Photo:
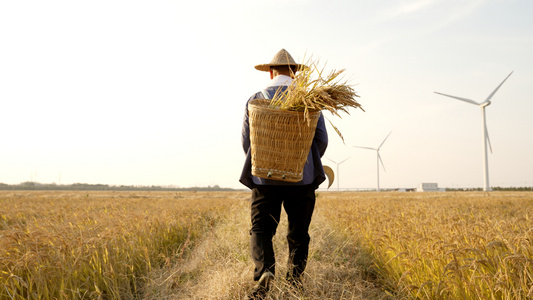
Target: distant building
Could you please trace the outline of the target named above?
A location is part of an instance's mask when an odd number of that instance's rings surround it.
[[[439,189],[437,183],[420,183],[419,187],[417,189],[418,192],[433,191],[445,191],[445,189]]]

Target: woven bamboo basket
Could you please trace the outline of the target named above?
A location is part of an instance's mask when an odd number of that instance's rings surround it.
[[[303,112],[269,108],[269,100],[259,100],[251,100],[248,106],[250,135],[252,160],[252,175],[263,178],[292,182],[297,182],[302,180],[303,176],[303,170],[315,133],[316,126],[320,115],[320,111],[313,112],[309,112],[310,120],[309,126]]]

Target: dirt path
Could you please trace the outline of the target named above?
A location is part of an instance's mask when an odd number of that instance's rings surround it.
[[[253,269],[249,251],[249,203],[245,197],[236,201],[226,219],[213,228],[191,253],[188,258],[160,271],[152,280],[152,285],[148,287],[146,299],[243,299],[253,285],[252,276]],[[274,246],[278,265],[276,278],[268,299],[382,299],[387,298],[384,293],[363,279],[365,274],[360,264],[361,258],[355,245],[331,228],[321,212],[320,203],[317,203],[317,208],[314,215],[311,230],[311,245],[308,265],[304,280],[304,293],[290,288],[280,274],[285,274],[287,254],[286,231],[286,216],[282,215]]]

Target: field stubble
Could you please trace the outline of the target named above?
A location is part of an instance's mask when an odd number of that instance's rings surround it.
[[[531,217],[533,210],[533,193],[527,192],[457,192],[440,193],[387,193],[329,194],[321,203],[330,211],[325,211],[338,228],[343,228],[346,233],[356,240],[371,257],[382,286],[387,288],[399,298],[444,299],[524,299],[533,297],[533,223]]]
[[[205,193],[196,193],[184,195],[179,193],[75,192],[5,192],[0,192],[0,299],[133,299],[143,295],[151,271],[169,264],[178,257],[208,228],[212,227],[218,216],[227,208],[225,195],[214,197]]]
[[[253,263],[250,256],[250,211],[249,192],[244,192],[238,201],[233,202],[228,213],[208,235],[184,258],[182,263],[168,269],[161,269],[153,274],[151,282],[151,290],[155,292],[148,297],[152,299],[243,299],[252,288]],[[286,239],[287,229],[287,215],[283,212],[274,240],[274,248],[277,262],[275,281],[266,299],[377,299],[392,298],[374,285],[366,271],[371,262],[347,236],[340,234],[330,226],[331,222],[320,212],[321,208],[317,207],[317,212],[313,217],[310,230],[311,240],[308,266],[304,278],[304,291],[292,289],[284,278],[287,268],[288,248]]]
[[[131,192],[16,192],[0,192],[0,299],[241,299],[252,286],[252,264],[249,251],[249,192]],[[283,278],[287,256],[286,231],[286,216],[282,215],[274,245],[278,262],[277,275],[269,299],[513,299],[531,297],[533,293],[533,256],[531,212],[533,208],[533,193],[481,192],[465,193],[391,193],[319,192],[310,232],[311,242],[309,261],[304,280],[304,293],[291,289]]]

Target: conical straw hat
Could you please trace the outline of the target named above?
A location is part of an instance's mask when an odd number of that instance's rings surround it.
[[[297,64],[290,54],[285,49],[281,49],[274,57],[270,63],[257,65],[256,64],[255,69],[262,71],[268,72],[269,71],[271,66],[281,66],[285,65],[292,66],[296,66],[298,70],[300,70],[308,67],[306,66],[301,64]]]

